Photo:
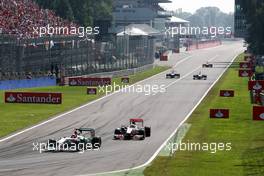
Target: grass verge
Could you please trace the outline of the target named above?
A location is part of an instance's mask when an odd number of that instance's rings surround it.
[[[187,143],[231,143],[232,148],[231,151],[216,151],[216,153],[212,153],[208,151],[177,151],[171,156],[160,156],[155,159],[152,164],[144,170],[144,175],[149,176],[157,176],[161,175],[166,176],[219,176],[228,175],[228,176],[257,175],[261,176],[264,175],[264,123],[261,121],[253,121],[251,113],[252,109],[249,93],[247,89],[247,78],[238,78],[237,68],[229,68],[227,71],[219,81],[213,88],[187,121],[192,126],[182,142]],[[230,119],[209,119],[208,110],[211,108],[226,108],[230,109]],[[235,98],[227,98],[219,97],[219,91],[222,89],[231,89],[235,90]],[[244,55],[240,55],[235,61],[241,61]]]
[[[37,88],[27,89],[19,89],[15,91],[49,92],[61,92],[63,95],[63,103],[60,105],[35,104],[4,104],[4,91],[0,91],[0,99],[3,99],[0,103],[0,138],[18,130],[28,127],[45,120],[60,113],[67,111],[103,96],[103,92],[97,95],[86,95],[86,87],[80,87],[66,86],[62,87],[58,86],[52,87]],[[151,69],[141,72],[135,74],[130,76],[130,84],[132,84],[152,76],[168,69],[168,67],[157,66]],[[121,83],[120,78],[114,78],[113,82],[120,85]]]

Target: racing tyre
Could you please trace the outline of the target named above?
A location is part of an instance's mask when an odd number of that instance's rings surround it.
[[[145,127],[145,133],[146,137],[150,137],[151,135],[151,127]]]
[[[93,148],[98,149],[101,147],[101,137],[94,137],[92,140],[92,144]]]

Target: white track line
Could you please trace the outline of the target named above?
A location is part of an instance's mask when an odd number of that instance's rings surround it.
[[[197,103],[194,107],[187,115],[184,119],[177,127],[173,132],[164,142],[152,156],[147,162],[139,166],[138,166],[128,169],[119,170],[106,172],[91,174],[81,175],[77,175],[80,176],[91,176],[98,175],[113,174],[117,173],[130,171],[132,170],[139,169],[145,167],[151,163],[159,153],[165,146],[170,139],[174,136],[181,125],[190,117],[193,112],[199,105],[213,87],[219,80],[229,67],[239,54],[236,54],[236,55],[228,65],[218,77],[205,93],[202,97]]]
[[[25,130],[20,131],[4,138],[0,139],[0,143],[12,138],[19,135],[29,131],[36,128],[53,121],[58,119],[64,116],[81,109],[104,99],[111,96],[116,94],[118,93],[122,93],[122,90],[121,88],[121,91],[116,91],[107,95],[104,96],[100,98],[85,104],[81,106],[69,111],[54,117],[48,120],[33,126],[25,129]],[[128,88],[137,84],[139,84],[143,82],[165,73],[168,70],[166,70],[162,72],[140,81],[128,86],[128,87],[123,88],[124,89]],[[187,56],[189,57],[185,57],[176,64],[175,66],[180,64],[181,63],[185,61],[192,56]]]
[[[189,55],[191,56],[188,56],[176,63],[173,67],[173,68],[186,61],[188,61],[186,60],[190,58],[194,56],[193,55]]]

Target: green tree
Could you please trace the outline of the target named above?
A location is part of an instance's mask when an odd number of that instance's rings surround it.
[[[264,8],[264,4],[263,0],[251,0],[249,1],[241,1],[241,4],[242,10],[245,15],[246,20],[247,24],[247,35],[245,40],[246,40],[249,45],[249,47],[253,52],[255,54],[260,55],[264,55]]]
[[[112,19],[112,6],[113,0],[35,0],[42,8],[54,10],[56,14],[65,19],[76,22],[80,25],[84,26],[88,26],[93,25],[94,21],[98,20],[102,20],[111,21]]]

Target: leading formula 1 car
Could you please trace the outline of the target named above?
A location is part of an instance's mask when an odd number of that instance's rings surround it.
[[[173,69],[170,73],[166,74],[166,78],[175,78],[179,79],[180,78],[180,74],[176,73]]]
[[[51,139],[48,140],[46,151],[75,151],[84,150],[99,149],[101,146],[101,137],[95,136],[95,130],[91,128],[78,128],[80,129],[75,129],[72,135],[68,137],[63,137],[57,140]]]
[[[207,75],[200,74],[202,73],[200,71],[199,74],[195,75],[193,75],[193,80],[206,80],[207,79]]]
[[[201,66],[204,68],[212,68],[213,66],[213,64],[211,64],[208,62],[207,62]]]
[[[144,122],[143,119],[137,118],[133,118],[135,119],[130,119],[130,124],[127,126],[121,126],[120,128],[116,128],[114,132],[114,140],[144,140],[146,136],[147,137],[150,137],[151,135],[151,127],[148,127],[144,126]]]

